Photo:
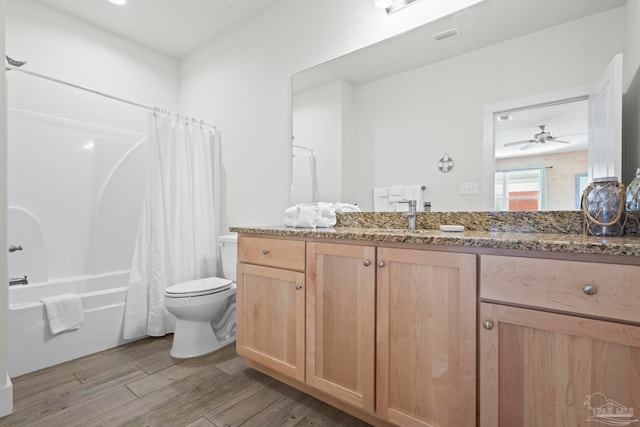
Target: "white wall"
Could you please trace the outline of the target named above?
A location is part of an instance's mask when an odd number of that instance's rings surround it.
[[[389,16],[382,10],[374,8],[371,0],[283,0],[276,3],[267,11],[187,56],[181,63],[181,111],[216,123],[222,131],[223,185],[222,232],[230,225],[258,225],[281,224],[283,213],[290,201],[291,147],[291,76],[295,73],[427,22],[430,2],[422,2],[411,8],[412,13],[399,13]]]
[[[596,81],[613,56],[623,50],[624,30],[618,23],[624,22],[623,7],[516,38],[434,64],[356,87],[356,99],[358,114],[359,149],[354,154],[373,148],[373,170],[358,170],[353,173],[373,177],[373,182],[363,182],[357,192],[359,205],[369,211],[372,187],[400,184],[423,184],[428,186],[423,198],[432,202],[432,209],[438,211],[478,210],[482,208],[482,195],[459,195],[462,182],[477,182],[482,189],[482,113],[484,105],[590,84]],[[445,152],[455,160],[455,167],[444,175],[437,168],[438,161]],[[346,164],[355,164],[359,160],[345,159]]]
[[[34,0],[8,0],[6,15],[6,35],[7,53],[16,59],[29,61],[25,67],[32,71],[91,88],[143,104],[177,110],[179,98],[179,68],[177,60],[130,42],[116,35],[61,13]],[[95,95],[12,71],[8,75],[9,106],[78,120],[138,131],[145,131],[145,110]]]
[[[623,182],[628,185],[635,175],[635,171],[640,165],[640,24],[640,0],[627,0],[625,17],[626,21],[625,54],[623,61],[624,90],[623,102]]]

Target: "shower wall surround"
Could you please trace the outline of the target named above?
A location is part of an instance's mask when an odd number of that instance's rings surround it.
[[[24,250],[10,254],[9,274],[12,278],[28,275],[30,283],[44,282],[48,280],[125,270],[130,268],[133,249],[142,204],[146,172],[146,148],[142,134],[40,114],[11,109],[9,113],[9,243],[23,246]]]

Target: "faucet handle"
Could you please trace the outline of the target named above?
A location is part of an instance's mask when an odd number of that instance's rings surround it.
[[[416,210],[417,205],[417,201],[415,200],[401,200],[397,202],[400,203],[407,203],[409,206],[409,210],[415,212]]]

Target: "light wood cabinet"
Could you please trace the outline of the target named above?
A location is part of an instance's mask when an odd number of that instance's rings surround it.
[[[303,263],[291,263],[292,259],[304,259],[304,242],[272,239],[249,239],[241,237],[238,244],[239,260],[237,274],[237,325],[236,348],[238,353],[268,368],[300,381],[304,381],[305,367],[305,272],[252,264],[246,261],[261,262],[267,265],[305,268]]]
[[[638,267],[553,260],[535,260],[523,258],[482,256],[480,290],[481,302],[479,336],[480,386],[480,427],[513,426],[576,426],[601,425],[633,425],[638,419],[637,409],[640,405],[640,326],[635,322],[639,309],[640,284],[637,279]],[[588,318],[595,316],[608,320]]]
[[[476,422],[476,332],[477,276],[475,255],[379,247],[377,275],[377,400],[376,411],[378,416],[395,424],[403,426],[473,426]]]
[[[307,246],[306,331],[306,383],[358,408],[373,413],[374,409],[375,308],[375,247],[341,244],[308,242]]]

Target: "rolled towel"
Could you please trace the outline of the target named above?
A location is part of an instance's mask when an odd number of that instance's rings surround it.
[[[57,334],[64,331],[78,329],[84,321],[84,316],[81,298],[78,294],[64,294],[55,296],[42,298],[40,301],[44,304],[49,325],[50,333]]]
[[[335,206],[335,211],[336,213],[357,212],[361,212],[361,210],[357,205],[346,203],[336,203]]]
[[[334,203],[324,202],[318,202],[318,207],[320,216],[324,218],[334,218],[335,216],[335,205]]]
[[[319,228],[328,228],[333,227],[336,223],[337,221],[335,216],[331,218],[325,217],[323,217],[319,218],[316,222],[316,227]]]

